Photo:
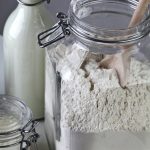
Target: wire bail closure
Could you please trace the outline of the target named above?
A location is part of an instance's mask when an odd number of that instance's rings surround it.
[[[57,17],[60,21],[55,25],[51,28],[50,29],[43,32],[38,35],[38,43],[41,48],[47,47],[47,46],[52,44],[59,40],[63,39],[66,36],[70,35],[70,30],[68,28],[68,16],[65,14],[61,12],[60,11],[57,15]],[[52,37],[53,35],[51,34],[54,34],[54,37],[53,38],[49,40],[48,37]]]
[[[29,147],[33,144],[34,144],[35,149],[38,150],[36,143],[39,137],[40,137],[38,133],[37,133],[35,128],[37,127],[39,123],[37,122],[39,121],[33,120],[29,121],[21,130],[20,128],[22,139],[20,143],[20,150],[28,150]]]

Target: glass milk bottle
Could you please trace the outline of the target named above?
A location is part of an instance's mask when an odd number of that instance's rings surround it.
[[[30,109],[22,102],[18,98],[10,96],[2,95],[0,95],[0,150],[38,150],[34,147],[36,147],[36,143],[38,138],[39,138],[39,134],[36,131],[35,126],[36,126],[38,122],[34,120],[33,119],[32,113]]]
[[[4,45],[5,65],[6,87],[6,94],[16,96],[24,100],[32,110],[35,117],[39,118],[43,117],[44,107],[44,73],[45,67],[44,69],[45,63],[44,65],[45,57],[45,52],[38,47],[37,40],[37,36],[39,32],[44,30],[51,25],[51,20],[46,9],[44,7],[44,0],[18,0],[19,4],[15,11],[11,14],[6,23],[4,30]]]

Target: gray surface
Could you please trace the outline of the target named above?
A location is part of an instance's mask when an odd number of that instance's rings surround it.
[[[6,20],[11,12],[15,9],[18,3],[17,4],[17,0],[0,0],[0,34],[2,34],[4,25]],[[55,14],[58,12],[62,11],[63,12],[67,12],[68,7],[70,2],[70,0],[51,0],[51,3],[47,6],[51,15],[54,17],[52,18],[55,18]]]
[[[38,150],[50,150],[48,146],[48,144],[45,134],[44,127],[44,123],[42,122],[40,122],[39,126],[37,128],[37,132],[39,133],[40,137],[37,144],[38,148]]]

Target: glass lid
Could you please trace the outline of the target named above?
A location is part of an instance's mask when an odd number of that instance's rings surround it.
[[[10,96],[0,95],[0,135],[2,134],[14,132],[18,130],[18,129],[22,129],[30,120],[32,118],[32,114],[30,109],[22,102],[17,98],[15,97]]]

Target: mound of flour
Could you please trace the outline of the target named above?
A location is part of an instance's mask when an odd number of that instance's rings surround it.
[[[86,52],[80,48],[76,43],[71,47],[66,47],[62,43],[53,50],[51,50],[50,55],[54,57],[57,64],[57,70],[61,73],[62,77],[61,102],[61,128],[69,128],[74,131],[80,132],[91,133],[97,133],[109,130],[118,131],[122,131],[126,130],[131,131],[150,131],[150,72],[148,67],[140,62],[132,58],[130,69],[130,74],[128,77],[128,84],[126,89],[121,88],[115,71],[111,69],[102,69],[98,67],[98,62],[103,58],[100,56],[89,55],[82,65],[81,69],[77,67],[81,62],[83,57],[85,57]]]

